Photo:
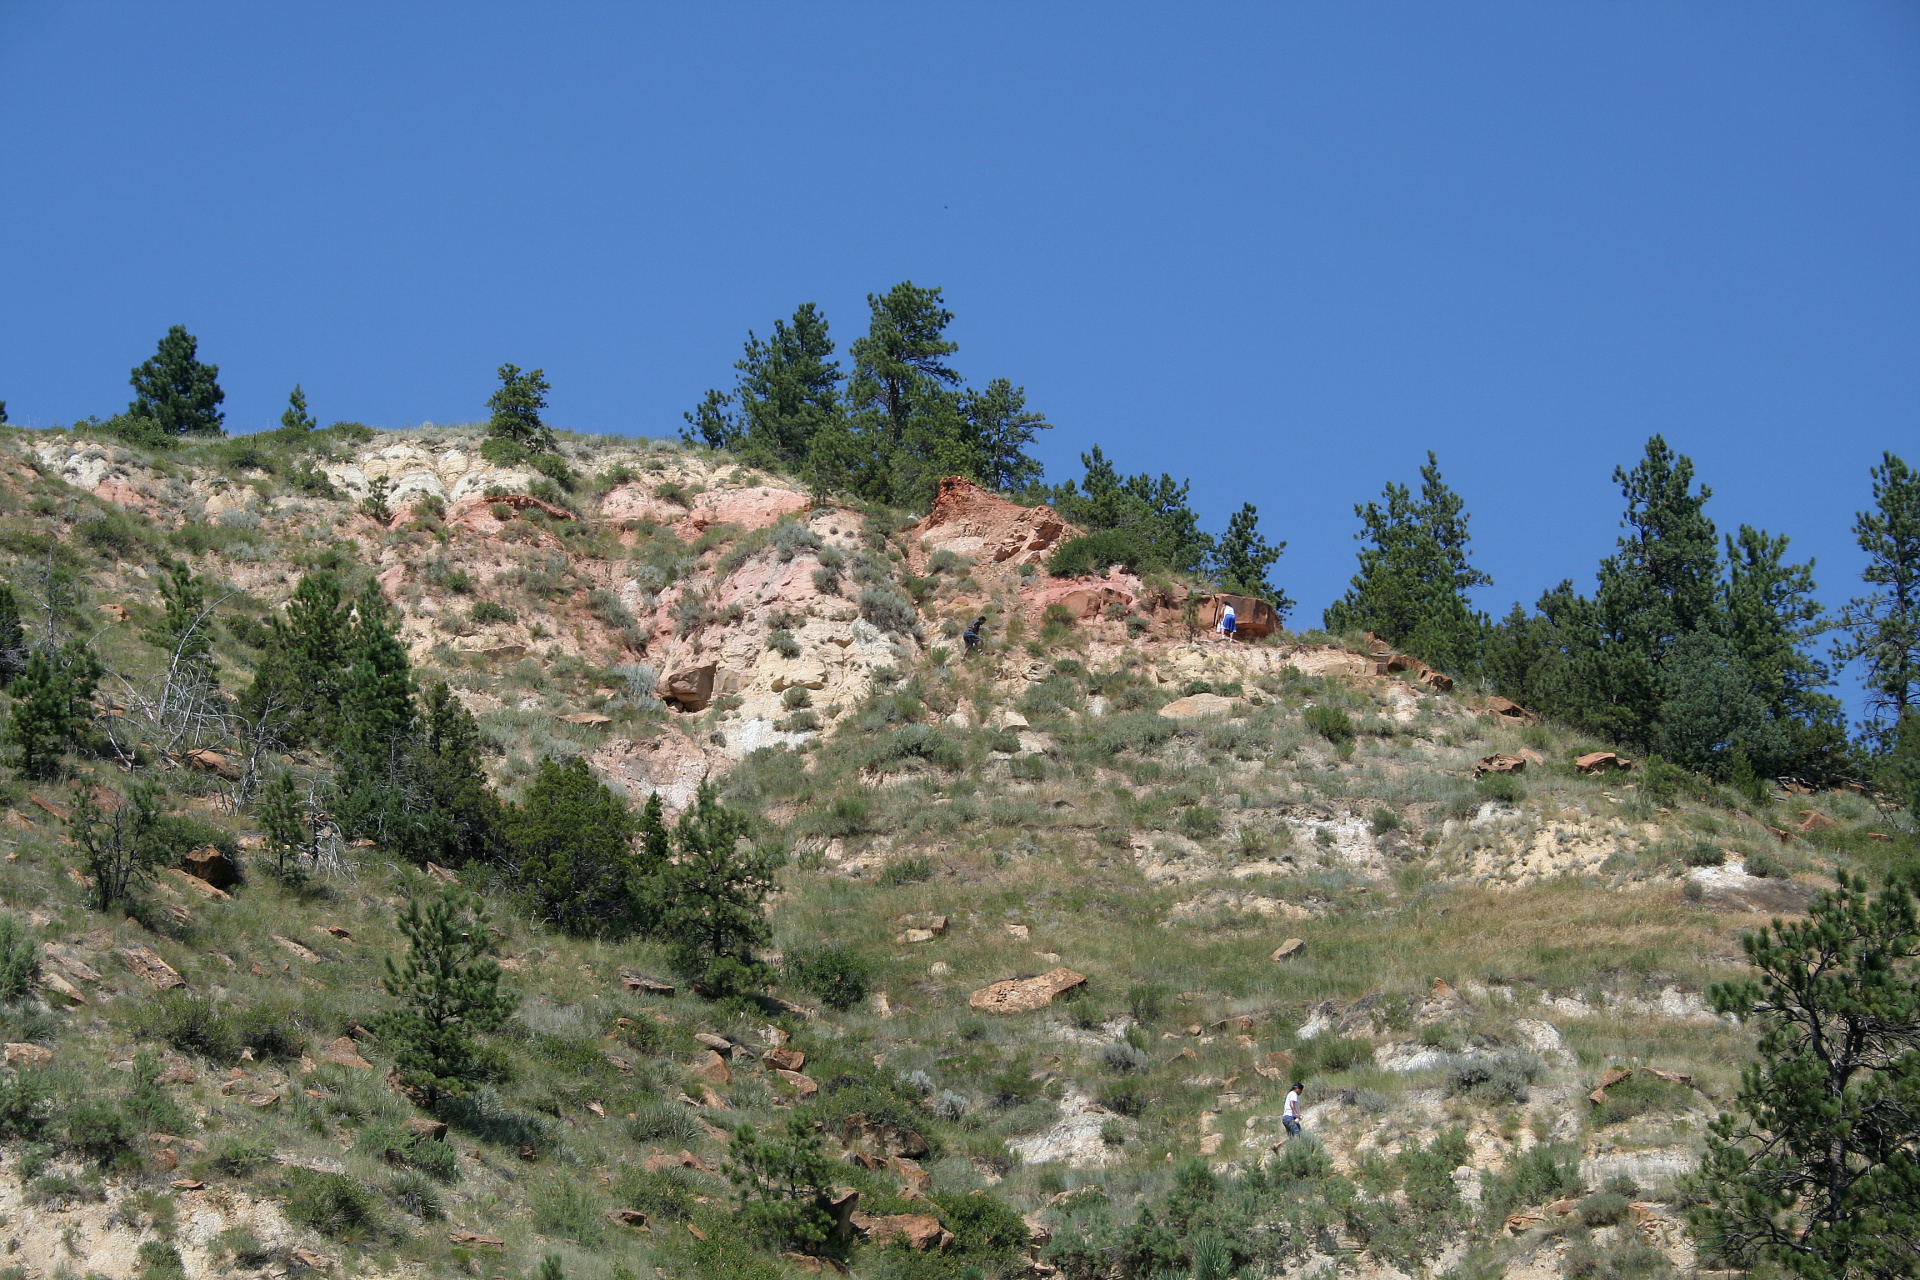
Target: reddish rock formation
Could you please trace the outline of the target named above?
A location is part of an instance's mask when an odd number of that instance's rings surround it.
[[[1041,564],[1058,543],[1077,534],[1050,506],[1024,507],[993,494],[972,481],[956,476],[943,479],[927,517],[906,530],[910,543],[931,550],[948,550],[982,564]]]
[[[1267,601],[1240,595],[1221,593],[1202,597],[1198,605],[1197,615],[1200,626],[1210,629],[1217,626],[1223,614],[1225,605],[1231,604],[1235,611],[1237,634],[1248,639],[1260,639],[1279,631],[1282,626],[1281,618]]]

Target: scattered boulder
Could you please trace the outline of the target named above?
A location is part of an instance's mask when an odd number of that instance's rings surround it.
[[[418,1116],[406,1118],[402,1126],[415,1142],[426,1141],[444,1141],[449,1128],[445,1122]]]
[[[1588,775],[1599,774],[1617,770],[1624,771],[1631,769],[1632,762],[1612,752],[1604,751],[1597,751],[1578,756],[1574,762],[1577,772]]]
[[[592,712],[577,712],[558,717],[562,722],[584,726],[596,726],[611,723],[611,717],[600,713]]]
[[[1802,834],[1833,829],[1839,825],[1835,820],[1816,810],[1800,810],[1803,820],[1795,829],[1798,833]]]
[[[857,1112],[848,1116],[843,1123],[841,1136],[845,1145],[851,1150],[873,1156],[883,1161],[898,1156],[916,1159],[929,1154],[930,1149],[926,1141],[916,1130],[880,1121],[870,1121],[864,1112]]]
[[[1304,941],[1298,937],[1286,939],[1271,955],[1270,960],[1277,962],[1285,962],[1298,958],[1304,950]]]
[[[622,969],[621,974],[622,987],[632,993],[672,997],[676,994],[676,987],[659,979],[630,970]]]
[[[884,1244],[896,1239],[915,1251],[944,1249],[954,1238],[941,1227],[938,1219],[931,1214],[902,1214],[874,1216],[856,1212],[851,1215],[852,1226],[871,1243]]]
[[[697,1077],[714,1084],[731,1084],[734,1078],[725,1058],[710,1049],[697,1058],[692,1073]]]
[[[650,1232],[648,1215],[641,1210],[626,1208],[614,1208],[606,1211],[605,1218],[614,1224],[633,1228],[643,1232]]]
[[[241,776],[240,768],[227,756],[219,752],[203,748],[186,751],[182,759],[189,769],[228,781],[238,781]]]
[[[82,1006],[88,1003],[84,995],[61,975],[50,970],[43,970],[39,979],[44,990],[55,994],[69,1005],[75,1007]]]
[[[462,1230],[449,1231],[448,1238],[451,1244],[498,1249],[504,1249],[507,1243],[500,1237]]]
[[[321,1061],[353,1069],[372,1070],[374,1065],[359,1054],[353,1040],[349,1037],[343,1035],[325,1045],[320,1054]]]
[[[795,1070],[776,1068],[774,1074],[797,1091],[801,1098],[810,1097],[818,1092],[819,1086],[815,1080]]]
[[[222,889],[217,887],[198,876],[178,868],[165,868],[166,874],[173,883],[211,901],[231,901],[231,896]]]
[[[298,942],[276,934],[271,936],[274,942],[305,963],[312,964],[322,963],[323,958],[319,955]]]
[[[187,985],[185,979],[148,946],[141,945],[123,949],[118,952],[130,970],[157,990],[166,990]]]
[[[1516,727],[1530,727],[1540,723],[1538,716],[1508,699],[1498,696],[1489,698],[1487,705],[1487,713],[1504,722]]]
[[[1030,1012],[1047,1006],[1060,994],[1086,983],[1085,976],[1061,966],[1037,977],[998,981],[970,994],[969,1003],[973,1009],[998,1013]]]
[[[188,875],[223,891],[239,881],[238,869],[217,847],[209,845],[191,851],[183,857],[182,868]]]
[[[1518,774],[1524,772],[1527,762],[1522,756],[1503,753],[1498,753],[1480,759],[1473,768],[1473,775],[1477,778],[1492,774]]]
[[[682,668],[671,673],[658,687],[657,692],[661,700],[675,704],[686,712],[697,712],[705,710],[712,703],[717,664],[711,662],[697,666]]]
[[[29,1043],[5,1043],[4,1048],[4,1059],[7,1065],[32,1066],[44,1065],[52,1060],[53,1054],[51,1050],[40,1045]]]
[[[1180,698],[1161,707],[1157,714],[1165,718],[1177,720],[1224,716],[1231,716],[1239,707],[1234,699],[1211,693],[1201,693]]]

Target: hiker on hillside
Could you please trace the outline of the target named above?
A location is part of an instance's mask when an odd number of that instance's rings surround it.
[[[1301,1131],[1300,1108],[1301,1094],[1303,1087],[1302,1082],[1294,1082],[1286,1098],[1283,1110],[1282,1123],[1289,1137],[1298,1136]]]
[[[1237,620],[1236,613],[1231,603],[1223,601],[1223,611],[1217,628],[1227,640],[1232,641],[1237,638]]]
[[[965,630],[963,634],[964,652],[967,657],[971,657],[981,644],[982,632],[987,620],[986,615],[980,615]]]

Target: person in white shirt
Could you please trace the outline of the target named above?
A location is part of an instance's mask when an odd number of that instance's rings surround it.
[[[1229,641],[1237,638],[1237,616],[1232,604],[1223,602],[1223,612],[1217,628]]]
[[[1282,1123],[1290,1137],[1299,1135],[1301,1131],[1300,1109],[1301,1093],[1304,1085],[1299,1082],[1294,1082],[1287,1096],[1283,1110]]]

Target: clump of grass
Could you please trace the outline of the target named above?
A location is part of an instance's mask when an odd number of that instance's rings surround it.
[[[382,1225],[374,1194],[348,1175],[316,1172],[298,1168],[289,1170],[289,1193],[285,1208],[289,1220],[338,1239],[352,1241],[377,1233]]]
[[[1693,1091],[1686,1086],[1662,1080],[1644,1072],[1637,1072],[1633,1076],[1609,1087],[1593,1113],[1593,1127],[1601,1128],[1620,1123],[1647,1114],[1680,1112],[1690,1109],[1694,1101]]]
[[[689,1145],[702,1139],[703,1131],[697,1118],[682,1104],[663,1102],[649,1102],[641,1105],[627,1125],[628,1136],[637,1143],[662,1142]]]

